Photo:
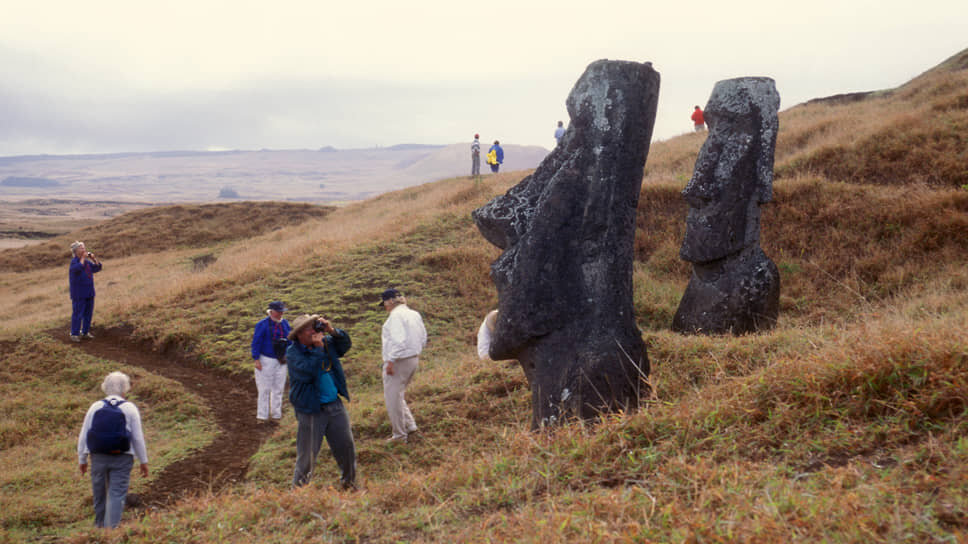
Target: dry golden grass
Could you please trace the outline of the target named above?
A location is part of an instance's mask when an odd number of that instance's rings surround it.
[[[200,272],[191,271],[191,256],[210,249],[180,250],[120,259],[99,275],[98,319],[135,324],[140,334],[179,343],[206,361],[230,367],[244,356],[249,329],[270,296],[279,295],[300,311],[323,307],[351,332],[355,345],[344,361],[354,401],[350,404],[363,491],[349,494],[331,488],[336,472],[326,454],[320,460],[321,475],[307,488],[289,491],[295,428],[284,424],[251,462],[250,481],[218,495],[192,497],[113,532],[13,525],[20,535],[53,534],[68,542],[664,542],[956,542],[968,540],[968,191],[954,183],[926,180],[924,174],[951,161],[931,146],[924,156],[909,152],[892,159],[893,184],[868,171],[857,177],[833,177],[845,156],[857,166],[866,153],[891,148],[912,134],[943,126],[946,114],[959,115],[965,65],[960,71],[934,70],[899,89],[849,104],[812,103],[782,114],[774,201],[764,208],[762,244],[781,272],[781,320],[775,331],[740,337],[680,336],[667,329],[691,269],[677,257],[687,208],[679,192],[688,179],[703,136],[691,134],[653,145],[641,193],[635,245],[635,306],[649,351],[657,397],[635,414],[611,414],[592,424],[576,423],[538,434],[528,429],[530,395],[519,367],[477,360],[472,345],[481,317],[496,301],[485,267],[498,253],[476,234],[468,212],[522,179],[524,172],[485,177],[482,186],[465,179],[433,183],[341,208],[319,220],[211,248],[218,260]],[[374,307],[375,295],[385,284],[403,285],[413,306],[423,312],[432,338],[408,397],[425,438],[407,447],[383,442],[388,431],[379,378],[379,326],[385,316]],[[26,286],[0,303],[13,318],[2,322],[5,333],[67,316],[66,293],[44,293],[44,285],[67,280],[61,267],[31,275],[0,274],[3,287]],[[87,514],[55,509],[59,520],[83,520]]]
[[[968,184],[968,153],[964,145],[964,135],[968,129],[968,70],[935,69],[892,91],[877,93],[859,102],[831,106],[821,103],[808,104],[788,111],[781,118],[781,130],[777,146],[777,174],[781,177],[816,174],[837,181],[879,184],[902,184],[919,183],[956,188]]]

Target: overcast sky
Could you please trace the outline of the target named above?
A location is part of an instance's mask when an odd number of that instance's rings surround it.
[[[555,122],[566,119],[565,98],[589,62],[602,58],[652,62],[662,79],[654,139],[663,139],[690,131],[692,106],[705,103],[716,81],[741,75],[774,77],[782,99],[781,110],[815,97],[898,86],[968,46],[968,0],[909,0],[792,2],[739,0],[650,2],[645,0],[568,2],[425,0],[401,2],[333,0],[185,0],[147,1],[5,0],[0,16],[0,155],[122,152],[127,151],[389,146],[401,143],[446,144],[470,140],[475,131],[486,141],[552,147]]]

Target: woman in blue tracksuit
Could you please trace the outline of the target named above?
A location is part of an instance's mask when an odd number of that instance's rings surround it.
[[[72,312],[70,337],[72,341],[79,342],[82,337],[89,339],[95,338],[90,331],[93,312],[95,292],[93,274],[101,271],[102,265],[92,253],[87,252],[83,242],[76,241],[70,246],[73,256],[69,270],[69,284],[72,303]]]

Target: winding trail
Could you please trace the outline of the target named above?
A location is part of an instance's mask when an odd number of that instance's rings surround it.
[[[181,460],[167,466],[159,473],[154,473],[152,482],[146,491],[140,495],[138,507],[157,508],[164,507],[184,497],[209,490],[216,492],[228,485],[244,480],[250,459],[275,429],[275,425],[258,423],[255,417],[256,392],[253,378],[207,367],[176,349],[170,349],[162,353],[155,351],[149,344],[132,341],[129,328],[94,328],[95,339],[72,343],[64,326],[47,332],[56,339],[75,346],[96,357],[143,368],[149,372],[180,382],[186,389],[204,399],[212,412],[219,431],[212,443]],[[152,447],[149,443],[149,459]]]

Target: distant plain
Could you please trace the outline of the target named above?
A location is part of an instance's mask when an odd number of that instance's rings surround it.
[[[0,157],[0,249],[24,246],[137,209],[158,204],[273,200],[280,201],[338,204],[365,199],[385,192],[470,173],[470,142],[447,145],[399,145],[385,148],[351,149],[228,151],[198,152],[158,152],[87,155]],[[505,145],[506,159],[503,170],[534,169],[549,151],[541,147]]]

